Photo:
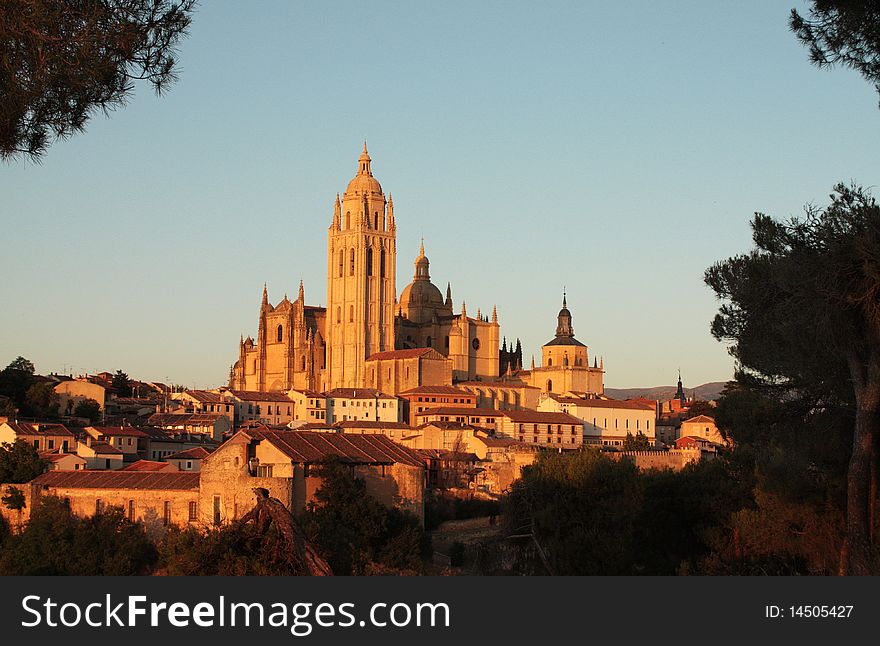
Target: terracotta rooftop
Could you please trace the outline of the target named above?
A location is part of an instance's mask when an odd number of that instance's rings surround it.
[[[175,453],[166,457],[165,460],[176,459],[183,459],[188,460],[199,459],[203,459],[212,453],[204,447],[195,447]]]
[[[374,389],[362,388],[338,388],[325,392],[324,396],[330,398],[353,399],[397,399],[392,395],[386,394]]]
[[[632,400],[589,399],[554,396],[550,396],[556,401],[565,404],[572,404],[581,407],[586,407],[610,409],[645,410],[655,411],[656,407],[654,403],[642,401]]]
[[[66,453],[61,453],[57,451],[47,451],[39,452],[39,457],[50,462],[56,462],[68,456],[72,456],[79,459],[85,460],[76,454]]]
[[[416,358],[435,351],[431,348],[414,348],[410,349],[398,350],[375,353],[366,358],[367,361],[378,360],[403,359]]]
[[[12,428],[16,435],[62,436],[74,436],[74,434],[62,424],[51,424],[12,422],[6,422],[7,425]]]
[[[91,429],[101,436],[117,436],[140,437],[148,437],[148,434],[136,427],[130,426],[92,426],[87,429]]]
[[[153,472],[178,471],[176,466],[167,462],[152,461],[146,460],[138,460],[120,469],[122,471],[130,472],[134,471],[139,472]]]
[[[39,476],[33,480],[32,484],[48,487],[80,488],[89,489],[128,489],[151,490],[199,490],[199,474],[188,472],[151,472],[118,470],[114,471],[50,471]]]
[[[103,442],[95,442],[90,445],[90,447],[96,454],[101,455],[122,455],[123,452],[107,443]]]
[[[419,456],[410,449],[396,443],[383,435],[375,434],[354,434],[326,433],[303,431],[270,431],[268,432],[245,432],[250,436],[270,443],[295,462],[306,463],[316,463],[331,455],[339,456],[343,461],[355,464],[386,464],[399,463],[422,467],[423,463]]]
[[[714,423],[715,421],[714,419],[708,416],[704,415],[700,415],[698,416],[684,420],[683,423]]]
[[[468,381],[459,383],[460,386],[481,387],[503,388],[518,389],[525,389],[540,390],[539,388],[529,385],[515,382],[493,381]]]
[[[220,393],[203,390],[186,390],[185,394],[198,401],[201,403],[220,403],[224,401]]]

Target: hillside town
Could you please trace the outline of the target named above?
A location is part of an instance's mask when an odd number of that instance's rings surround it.
[[[255,337],[242,335],[226,385],[208,390],[178,388],[170,384],[132,379],[121,370],[88,375],[35,375],[31,363],[20,357],[3,372],[12,380],[26,372],[31,415],[22,415],[14,400],[0,401],[0,444],[34,447],[46,471],[18,485],[23,501],[0,509],[14,527],[22,527],[42,496],[64,499],[73,513],[86,517],[111,507],[124,510],[128,520],[179,526],[219,526],[239,521],[252,509],[255,489],[264,489],[295,515],[312,506],[321,487],[320,464],[332,457],[341,460],[366,482],[366,491],[384,505],[407,511],[424,524],[426,499],[436,495],[465,500],[500,500],[543,451],[562,455],[594,450],[644,469],[678,469],[713,458],[727,443],[713,421],[711,404],[687,398],[679,375],[676,394],[668,400],[613,399],[605,394],[606,362],[574,335],[573,315],[563,292],[554,333],[524,369],[522,344],[503,337],[497,305],[472,317],[463,301],[456,313],[450,284],[444,296],[433,282],[423,241],[417,253],[412,281],[398,295],[395,287],[397,214],[374,174],[365,142],[353,180],[334,202],[328,235],[327,307],[307,305],[302,281],[295,301],[285,297],[273,306],[264,284]]]

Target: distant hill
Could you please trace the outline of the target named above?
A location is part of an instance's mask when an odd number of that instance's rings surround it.
[[[664,386],[637,388],[605,388],[605,394],[609,397],[616,399],[645,398],[655,400],[670,400],[675,394],[678,387],[674,386]],[[695,388],[685,387],[684,392],[688,398],[693,397],[697,399],[708,401],[718,399],[727,382],[720,381],[703,384]]]

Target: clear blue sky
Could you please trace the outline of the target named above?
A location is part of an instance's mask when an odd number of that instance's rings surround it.
[[[267,281],[273,302],[305,282],[307,303],[326,303],[326,236],[335,196],[354,174],[363,138],[368,138],[374,173],[394,199],[398,230],[398,286],[407,284],[423,234],[434,280],[443,289],[450,280],[457,309],[464,298],[471,315],[497,304],[503,335],[522,338],[526,363],[553,334],[564,284],[577,336],[605,361],[609,387],[672,384],[680,366],[687,386],[731,377],[733,361],[708,332],[717,303],[701,278],[707,265],[750,247],[748,223],[755,210],[783,217],[800,214],[805,203],[825,204],[832,185],[841,180],[876,186],[880,169],[877,96],[853,71],[814,69],[785,23],[793,2],[412,2],[202,2],[180,54],[181,80],[161,99],[142,86],[128,107],[90,122],[86,134],[52,145],[40,166],[22,162],[0,167],[0,218],[3,235],[0,335],[0,365],[24,354],[41,372],[125,369],[131,376],[211,387],[225,382],[241,333],[255,335],[262,284]]]

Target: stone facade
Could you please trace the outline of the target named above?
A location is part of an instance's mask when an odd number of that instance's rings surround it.
[[[469,318],[463,302],[460,314],[454,314],[450,286],[445,299],[430,280],[429,262],[421,245],[412,282],[396,297],[396,226],[392,196],[386,198],[371,169],[371,159],[365,147],[358,161],[358,170],[341,198],[337,195],[328,236],[327,307],[306,306],[302,282],[296,300],[290,301],[286,296],[276,305],[269,304],[268,291],[264,285],[256,338],[240,338],[238,359],[230,371],[230,388],[253,391],[326,390],[342,387],[351,388],[375,387],[392,394],[421,385],[497,377],[499,368],[499,324],[495,309],[490,317]],[[393,380],[381,377],[389,366],[382,365],[370,378],[369,357],[384,353],[415,348],[433,348],[448,366],[438,370],[427,367],[408,379],[395,374]]]

